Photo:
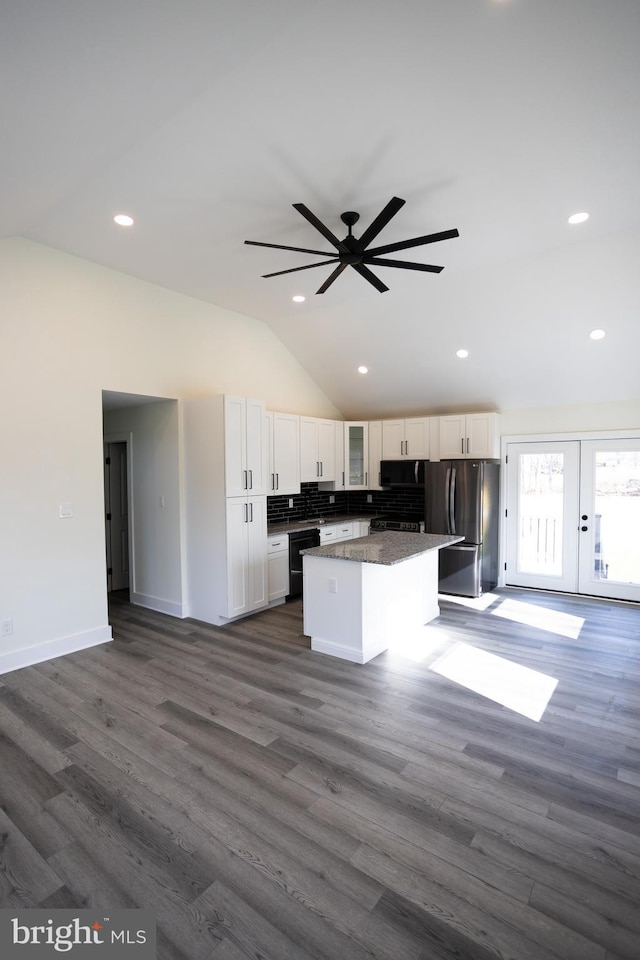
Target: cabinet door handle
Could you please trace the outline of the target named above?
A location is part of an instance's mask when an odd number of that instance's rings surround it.
[[[368,472],[365,472],[365,487],[368,486]]]
[[[316,461],[316,476],[319,477],[320,473],[320,465],[319,461]]]
[[[464,454],[464,438],[462,438],[461,441],[461,453]]]
[[[249,489],[252,489],[253,487],[252,472],[251,468],[248,472],[249,474]]]
[[[277,473],[275,474],[276,482],[276,489],[279,489],[279,474]]]
[[[249,504],[250,514],[250,522],[253,522],[253,504],[251,503]]]
[[[272,473],[271,476],[271,489],[274,490],[276,489],[275,482],[275,477],[276,475]]]
[[[466,443],[466,453],[469,454],[469,446],[470,442],[468,437],[467,436]]]
[[[248,505],[244,503],[244,522],[247,523],[248,521]]]
[[[248,471],[244,469],[243,473],[244,477],[243,482],[243,487],[244,489],[248,489]]]
[[[322,478],[323,474],[323,463],[321,460],[320,465],[320,475]]]

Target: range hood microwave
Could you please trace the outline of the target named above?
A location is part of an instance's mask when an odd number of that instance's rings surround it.
[[[425,487],[425,466],[426,460],[405,460],[381,460],[380,465],[380,483],[381,487],[400,488],[408,488]]]

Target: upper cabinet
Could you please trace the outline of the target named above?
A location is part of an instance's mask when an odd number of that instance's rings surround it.
[[[266,433],[264,429],[265,415],[265,406],[264,401],[224,395],[223,401],[224,415],[224,445],[225,495],[229,497],[250,495],[255,496],[267,493],[266,475],[268,462]]]
[[[440,447],[439,454],[440,459],[455,458],[475,458],[498,459],[500,455],[499,415],[495,413],[478,413],[474,414],[443,416],[439,418]]]
[[[368,422],[344,422],[344,452],[345,490],[362,490],[369,489]]]
[[[430,447],[429,441],[431,417],[420,417],[397,420],[382,420],[382,459],[428,459]]]
[[[300,493],[300,470],[299,415],[274,412],[266,412],[269,462],[267,477],[267,493],[271,495],[295,495]]]
[[[300,448],[301,474],[300,478],[302,482],[314,482],[318,481],[327,482],[336,480],[335,421],[309,417],[300,417]]]

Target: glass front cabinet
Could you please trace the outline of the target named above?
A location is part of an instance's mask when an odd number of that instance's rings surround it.
[[[345,490],[365,490],[369,488],[368,483],[369,460],[368,449],[368,422],[345,422],[344,427],[345,461]]]

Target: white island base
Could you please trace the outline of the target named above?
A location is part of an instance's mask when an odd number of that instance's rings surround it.
[[[439,615],[438,596],[438,549],[433,549],[390,565],[307,554],[303,560],[304,576],[303,599],[304,633],[311,638],[311,649],[357,663],[364,664],[396,643],[405,643],[420,637],[421,627]]]

